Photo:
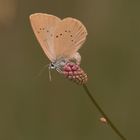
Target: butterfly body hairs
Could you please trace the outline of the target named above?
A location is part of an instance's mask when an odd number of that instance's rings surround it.
[[[30,15],[30,19],[31,25],[36,37],[42,48],[44,52],[47,56],[51,62],[49,65],[49,69],[53,69],[57,70],[60,74],[62,74],[69,79],[70,79],[78,84],[83,84],[87,82],[87,76],[85,72],[80,68],[81,57],[78,51],[86,40],[87,32],[86,28],[85,27],[79,20],[72,18],[69,17],[62,20],[59,18],[53,15],[42,13],[37,13]]]

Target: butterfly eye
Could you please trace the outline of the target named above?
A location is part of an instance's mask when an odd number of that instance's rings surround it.
[[[55,66],[52,62],[50,67],[52,68],[50,69],[53,69],[55,68]]]

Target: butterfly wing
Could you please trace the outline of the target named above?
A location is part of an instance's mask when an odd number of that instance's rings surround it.
[[[70,56],[69,60],[73,61],[77,64],[80,65],[81,61],[81,56],[79,52],[75,52],[74,54]]]
[[[56,56],[56,59],[58,59],[62,57],[66,58],[70,58],[74,53],[78,51],[78,50],[82,45],[85,42],[87,34],[87,31],[85,27],[79,20],[72,18],[66,18],[62,20],[57,27],[54,33],[54,48]]]
[[[55,61],[56,57],[54,50],[54,32],[56,27],[61,20],[57,17],[52,15],[41,13],[35,13],[30,16],[30,20],[31,24],[32,27],[36,37],[40,44],[43,50],[50,60],[51,61]]]

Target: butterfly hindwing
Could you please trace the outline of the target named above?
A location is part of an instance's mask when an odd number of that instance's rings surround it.
[[[61,22],[57,23],[59,24],[56,29],[54,33],[54,49],[56,56],[56,58],[64,57],[68,57],[68,58],[76,52],[77,52],[84,42],[85,42],[87,34],[87,31],[83,24],[78,20],[73,18],[66,18],[61,21]]]

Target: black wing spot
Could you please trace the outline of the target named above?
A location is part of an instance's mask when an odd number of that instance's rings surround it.
[[[71,40],[72,42],[74,41],[72,40]]]
[[[55,37],[58,38],[58,35]]]
[[[64,31],[67,32],[67,30]]]
[[[49,32],[49,30],[46,31]]]
[[[62,36],[62,33],[59,35]]]
[[[69,36],[74,37],[72,35]]]
[[[41,28],[40,29],[41,31]]]

